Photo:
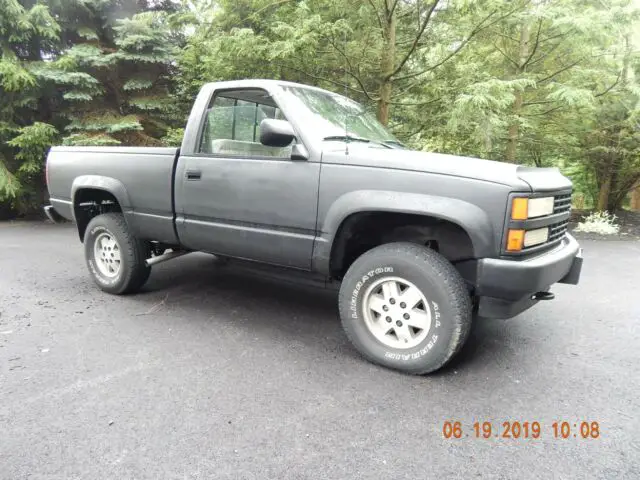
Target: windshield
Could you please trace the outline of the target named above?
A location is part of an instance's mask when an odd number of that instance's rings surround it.
[[[322,139],[344,140],[348,137],[354,140],[360,139],[380,143],[398,143],[394,136],[386,130],[384,126],[378,122],[375,116],[368,112],[358,103],[348,98],[339,95],[310,88],[283,86],[283,90],[290,95],[290,100],[300,108],[304,117],[305,124]]]

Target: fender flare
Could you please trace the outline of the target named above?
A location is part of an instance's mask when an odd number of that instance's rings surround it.
[[[95,189],[107,192],[114,196],[118,202],[125,216],[125,222],[127,219],[127,212],[131,210],[132,206],[130,198],[126,189],[123,183],[115,178],[98,175],[85,175],[75,178],[72,184],[71,189],[72,213],[74,221],[78,227],[78,232],[82,242],[83,236],[83,227],[78,221],[76,217],[76,208],[77,210],[76,196],[79,191],[83,189]]]
[[[76,178],[73,182],[71,188],[71,197],[73,205],[75,206],[75,197],[78,191],[85,188],[102,190],[112,194],[117,200],[123,210],[131,208],[131,202],[126,189],[123,183],[115,178],[97,175],[84,175]]]
[[[374,190],[357,190],[342,195],[331,205],[318,227],[320,234],[314,246],[313,265],[315,270],[328,274],[330,270],[330,261],[336,236],[343,222],[352,214],[366,212],[384,212],[410,214],[436,218],[448,221],[461,227],[470,237],[475,257],[480,258],[493,255],[495,250],[494,228],[486,212],[475,205],[465,201],[453,198],[424,194]]]

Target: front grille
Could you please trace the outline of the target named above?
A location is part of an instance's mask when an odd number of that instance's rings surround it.
[[[567,231],[569,220],[565,220],[555,224],[549,225],[549,235],[547,243],[551,243],[556,241],[560,239],[564,236]]]
[[[554,214],[569,212],[571,209],[571,192],[566,194],[556,195],[554,198]]]

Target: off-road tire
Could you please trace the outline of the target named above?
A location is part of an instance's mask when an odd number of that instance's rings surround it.
[[[123,294],[136,292],[142,287],[149,277],[151,269],[145,262],[150,256],[150,249],[148,243],[138,239],[130,233],[123,215],[119,213],[106,213],[94,217],[89,223],[85,231],[84,242],[85,258],[90,273],[94,281],[103,291],[113,294]],[[96,239],[105,232],[117,241],[120,252],[120,263],[119,270],[116,276],[112,277],[105,276],[97,266],[94,251]]]
[[[339,297],[339,309],[343,327],[349,340],[364,357],[375,363],[411,374],[426,374],[437,370],[445,365],[463,346],[468,336],[472,321],[472,303],[463,279],[453,265],[438,253],[424,246],[405,242],[398,242],[381,245],[365,253],[351,265],[342,282]],[[414,347],[408,349],[388,347],[376,337],[366,323],[363,303],[367,288],[386,277],[394,277],[407,280],[417,287],[427,300],[432,320],[425,339]]]

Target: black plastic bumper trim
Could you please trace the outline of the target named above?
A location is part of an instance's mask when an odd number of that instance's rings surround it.
[[[478,316],[482,318],[493,319],[507,319],[512,318],[530,308],[540,301],[529,295],[515,301],[511,301],[498,298],[488,297],[482,297],[479,299]]]
[[[528,258],[518,259],[482,259],[478,261],[475,283],[477,295],[504,299],[513,301],[522,299],[526,295],[541,291],[546,291],[552,284],[560,282],[565,283],[577,284],[579,280],[582,264],[581,250],[578,243],[571,235],[567,234],[556,248],[543,254]]]

